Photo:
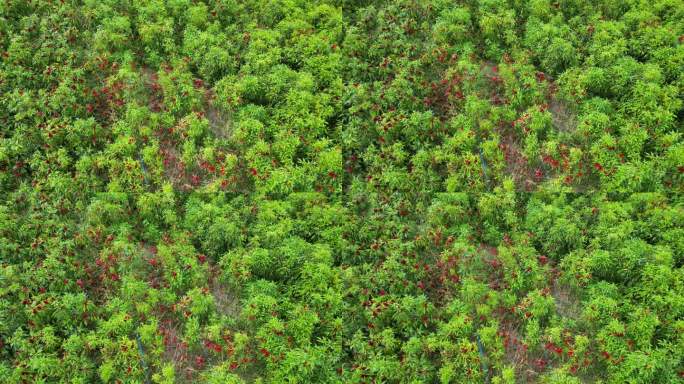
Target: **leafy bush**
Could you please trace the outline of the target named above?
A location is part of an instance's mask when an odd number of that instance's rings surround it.
[[[215,383],[677,383],[684,378],[684,145],[682,141],[684,93],[684,5],[681,0],[630,1],[372,0],[215,0],[93,1],[0,1],[0,382]]]

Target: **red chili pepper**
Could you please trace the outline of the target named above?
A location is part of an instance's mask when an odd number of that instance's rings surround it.
[[[535,177],[537,180],[541,180],[543,176],[541,169],[537,168],[535,171]]]

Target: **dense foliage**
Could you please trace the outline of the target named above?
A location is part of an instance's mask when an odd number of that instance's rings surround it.
[[[4,383],[515,383],[684,383],[684,1],[680,0],[47,0],[1,0],[0,5],[0,381]]]

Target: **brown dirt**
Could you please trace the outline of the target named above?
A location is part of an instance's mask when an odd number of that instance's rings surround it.
[[[559,132],[570,133],[575,131],[578,123],[575,114],[571,110],[568,104],[554,97],[551,100],[549,104],[549,111],[552,117],[552,124]]]
[[[523,154],[517,141],[515,135],[509,131],[507,132],[502,132],[500,148],[504,154],[504,160],[506,164],[506,173],[513,177],[516,186],[519,190],[523,190],[528,192],[533,190],[539,182],[543,180],[543,176],[539,177],[535,175],[535,170],[530,167],[527,159]]]
[[[557,280],[555,280],[551,290],[551,294],[554,299],[556,306],[556,311],[561,317],[571,319],[578,319],[581,313],[581,307],[579,299],[572,293],[569,287],[565,286]]]
[[[210,129],[215,136],[220,139],[225,139],[229,138],[232,132],[232,120],[230,115],[214,106],[213,102],[215,95],[210,89],[205,92],[207,101],[205,108],[205,115],[208,121],[209,121]]]
[[[209,282],[209,288],[214,298],[214,300],[218,313],[226,315],[233,318],[237,318],[241,312],[239,298],[236,292],[225,284],[222,283],[218,277],[219,271],[219,267],[211,267],[211,276]]]

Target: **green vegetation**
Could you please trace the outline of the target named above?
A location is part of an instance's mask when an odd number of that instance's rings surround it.
[[[491,383],[684,383],[684,0],[665,0],[0,0],[0,383]]]

